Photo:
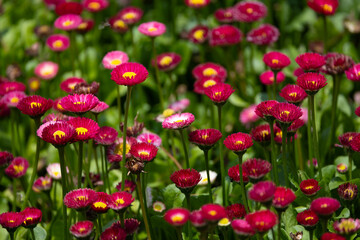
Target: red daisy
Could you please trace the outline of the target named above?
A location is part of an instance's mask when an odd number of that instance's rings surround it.
[[[304,120],[303,120],[300,118],[291,123],[291,125],[287,128],[288,134],[290,134],[292,136],[291,134],[295,134],[297,130],[305,124]]]
[[[319,220],[319,218],[314,211],[310,210],[305,210],[304,212],[298,213],[296,218],[299,224],[303,226],[308,229],[312,229],[315,227]]]
[[[307,5],[311,8],[316,12],[320,14],[327,15],[331,15],[335,14],[339,4],[338,0],[307,0]]]
[[[346,238],[342,236],[335,233],[324,233],[321,237],[321,239],[319,240],[330,240],[328,239],[333,240],[346,240]]]
[[[266,53],[263,58],[264,63],[273,70],[278,71],[288,66],[291,62],[288,56],[280,52],[276,52],[274,51],[272,52]]]
[[[269,144],[271,140],[271,133],[269,124],[264,124],[256,127],[251,130],[251,136],[253,140],[265,146]]]
[[[213,147],[222,137],[222,135],[220,131],[216,129],[198,129],[200,130],[196,130],[189,133],[189,141],[196,145],[201,149],[203,150],[207,150]]]
[[[95,95],[91,94],[72,94],[74,95],[69,95],[62,98],[61,101],[61,106],[67,111],[79,114],[83,114],[87,112],[96,107],[99,102],[98,98]]]
[[[38,118],[40,117],[53,106],[53,102],[51,99],[47,99],[40,96],[34,95],[33,95],[21,99],[18,104],[17,107],[22,113],[28,115],[33,118]]]
[[[351,57],[343,54],[337,53],[329,53],[325,55],[326,64],[322,67],[321,71],[325,73],[330,75],[334,75],[343,74],[343,73],[354,65],[354,62]]]
[[[255,232],[253,228],[251,226],[246,220],[237,219],[233,221],[232,220],[231,225],[234,231],[237,235],[245,237],[249,237],[255,234]]]
[[[79,33],[84,34],[91,30],[94,26],[94,20],[90,19],[82,19],[82,22],[81,22],[76,30]]]
[[[93,202],[97,199],[97,195],[95,191],[91,189],[85,188],[81,189],[76,189],[66,194],[64,198],[64,204],[69,208],[74,209],[78,211],[81,211],[91,206]]]
[[[235,90],[233,89],[231,85],[223,83],[219,83],[206,89],[205,92],[205,93],[215,104],[220,105],[224,104]]]
[[[85,141],[94,138],[97,133],[98,133],[99,129],[98,123],[91,119],[83,117],[76,117],[71,119],[67,122],[67,123],[71,125],[75,128],[76,133],[73,138],[73,142],[80,141]]]
[[[194,86],[194,92],[200,94],[205,94],[206,89],[207,89],[213,86],[223,82],[223,79],[217,76],[213,77],[203,77],[195,81]]]
[[[236,133],[232,134],[227,137],[226,138],[223,143],[224,143],[225,147],[234,152],[237,154],[240,154],[244,152],[253,145],[253,143],[250,135],[249,134],[241,133]]]
[[[204,43],[208,38],[209,31],[208,27],[199,25],[191,29],[189,33],[188,32],[188,37],[191,42],[198,44]]]
[[[263,181],[255,184],[253,186],[248,192],[248,194],[249,198],[255,201],[265,203],[270,201],[273,199],[275,191],[276,191],[276,185],[271,181]]]
[[[356,132],[347,132],[343,134],[338,137],[340,144],[345,148],[351,148],[350,143],[353,139],[355,137],[360,134]]]
[[[48,142],[54,145],[54,146],[58,146],[65,145],[71,141],[76,133],[75,129],[69,124],[63,121],[54,121],[56,122],[52,122],[44,123],[48,125],[41,125],[36,134],[46,142]]]
[[[164,216],[164,220],[174,227],[179,227],[184,225],[189,219],[190,214],[189,210],[182,208],[174,208],[167,211]]]
[[[271,163],[265,160],[254,158],[250,159],[249,159],[243,163],[242,164],[243,171],[245,171],[247,176],[251,179],[256,180],[258,180],[262,178],[268,173],[270,172],[272,168]]]
[[[357,64],[356,64],[351,67],[345,71],[346,76],[349,80],[357,82],[360,81],[360,63],[359,63]]]
[[[136,219],[132,218],[129,218],[124,220],[124,228],[127,234],[127,235],[131,235],[135,233],[139,227],[141,222]],[[121,222],[120,225],[121,227]]]
[[[351,148],[353,151],[360,152],[360,134],[359,134],[355,136],[350,143]]]
[[[302,102],[307,96],[307,95],[304,89],[296,85],[287,85],[280,91],[279,95],[284,98],[287,102],[297,105],[300,105]]]
[[[42,217],[42,213],[40,209],[35,208],[31,207],[27,207],[20,213],[23,215],[24,219],[22,226],[23,226],[26,228],[35,228],[37,224],[41,222]]]
[[[115,240],[113,239],[120,240],[125,240],[127,235],[125,230],[119,227],[115,226],[116,227],[111,227],[106,229],[105,231],[101,233],[100,240]]]
[[[272,228],[277,224],[278,220],[277,215],[269,210],[262,210],[249,214],[246,216],[246,220],[250,225],[256,232],[262,232],[260,233],[266,232]]]
[[[148,75],[148,72],[144,66],[138,63],[128,62],[129,63],[124,63],[115,67],[111,73],[111,78],[115,83],[119,85],[132,86],[143,82],[147,79]]]
[[[5,151],[1,151],[0,154],[0,168],[3,167],[7,166],[9,164],[13,161],[14,157],[13,156],[10,152]]]
[[[278,29],[274,26],[270,24],[263,24],[258,27],[248,32],[246,39],[247,41],[257,45],[269,45],[277,41],[279,37],[280,34]]]
[[[337,190],[338,193],[340,198],[346,201],[351,201],[355,200],[358,194],[358,188],[356,184],[347,182],[348,183],[340,184]]]
[[[36,179],[32,187],[33,190],[38,193],[42,191],[49,191],[51,189],[52,185],[52,181],[51,177],[47,176],[43,177],[39,177],[38,179]]]
[[[153,161],[156,156],[158,151],[158,149],[155,145],[148,143],[136,143],[131,146],[130,153],[133,157],[140,161],[147,162]]]
[[[200,64],[195,67],[192,72],[193,76],[197,79],[200,79],[204,77],[213,77],[217,76],[221,78],[221,79],[225,79],[227,76],[227,72],[225,68],[220,65],[211,62],[207,62],[207,63]]]
[[[298,65],[305,71],[318,71],[325,63],[325,57],[317,53],[304,53],[299,55],[298,55],[295,60]]]
[[[233,204],[226,207],[227,216],[231,219],[235,219],[244,218],[246,214],[246,210],[243,204],[237,203],[239,204]]]
[[[222,23],[229,23],[233,22],[234,18],[233,10],[232,8],[228,8],[226,9],[219,9],[215,11],[214,15],[217,20]]]
[[[255,111],[256,115],[262,118],[266,121],[271,121],[275,119],[272,115],[272,110],[273,106],[274,106],[279,103],[278,101],[274,100],[267,100],[269,101],[264,101],[260,103],[256,106]]]
[[[5,174],[10,177],[13,178],[19,178],[25,175],[27,170],[29,166],[29,163],[25,158],[21,157],[15,157],[10,164],[5,170]]]
[[[109,24],[113,31],[120,33],[124,33],[128,31],[129,27],[125,22],[120,16],[114,16],[109,19]]]
[[[114,143],[107,148],[107,156],[108,160],[110,163],[115,162],[119,162],[122,160],[123,146],[123,138],[117,138]],[[126,137],[126,144],[125,148],[126,154],[126,159],[130,158],[131,156],[130,150],[133,144],[137,143],[136,139],[132,137]]]
[[[2,96],[8,93],[14,91],[18,91],[23,92],[27,89],[26,88],[25,84],[24,84],[20,82],[3,82],[1,83],[0,84],[0,95]]]
[[[118,136],[118,132],[113,128],[111,127],[106,126],[99,128],[99,129],[97,133],[94,137],[94,139],[97,144],[104,145],[109,145],[113,144]]]
[[[90,236],[93,230],[94,226],[92,222],[87,220],[85,221],[81,221],[76,223],[71,226],[69,230],[70,232],[75,238],[80,239],[86,238]]]
[[[300,189],[304,194],[308,196],[312,196],[316,194],[320,189],[320,187],[318,181],[314,179],[309,179],[307,180],[303,180],[300,184]]]
[[[85,9],[91,12],[98,12],[108,7],[109,5],[109,4],[108,0],[84,0],[83,3],[82,3]]]
[[[189,113],[178,113],[180,114],[175,114],[168,117],[162,122],[162,127],[168,129],[182,129],[187,127],[190,126],[193,121],[194,123],[195,118],[193,114]]]
[[[231,181],[234,181],[238,183],[240,182],[239,165],[240,164],[238,164],[234,166],[229,168],[228,171],[228,176],[230,177]],[[249,179],[245,171],[242,172],[243,182],[246,183],[250,180]]]
[[[242,1],[244,2],[240,2],[233,7],[234,11],[234,19],[241,22],[252,22],[257,21],[263,18],[267,15],[267,9],[266,5],[260,2],[256,1]]]
[[[96,200],[91,204],[91,209],[98,214],[106,213],[110,208],[109,205],[110,199],[110,195],[104,192],[96,192],[97,198],[96,196]]]
[[[116,192],[110,195],[109,207],[116,212],[120,212],[119,213],[123,212],[131,205],[134,200],[133,196],[129,193],[127,192]]]
[[[81,4],[76,2],[64,2],[57,5],[56,6],[55,10],[56,14],[60,16],[63,15],[70,14],[81,15],[83,8]]]
[[[156,64],[159,70],[162,71],[170,71],[177,67],[181,60],[181,56],[175,53],[171,52],[167,53],[163,53],[157,56],[156,59]],[[154,63],[153,64],[154,66]]]
[[[76,85],[80,83],[85,83],[86,81],[84,79],[76,77],[72,77],[68,78],[62,82],[61,81],[60,87],[62,90],[68,93],[72,93]]]
[[[96,115],[104,111],[109,108],[109,105],[104,102],[100,101],[96,106],[96,107],[91,110],[92,113]]]
[[[190,213],[189,219],[192,225],[196,228],[200,230],[204,227],[205,227],[207,223],[206,222],[204,218],[201,210],[195,210]]]
[[[237,44],[242,41],[242,32],[237,28],[231,25],[222,25],[211,30],[210,33],[210,37],[209,42],[212,47],[217,46],[227,46]]]
[[[136,183],[130,180],[125,180],[125,182],[124,191],[127,192],[132,193],[136,188]],[[122,182],[119,182],[119,183],[116,187],[116,188],[119,192],[120,190],[121,192]]]
[[[122,9],[117,15],[118,16],[127,24],[131,25],[137,22],[141,19],[143,15],[143,11],[139,8],[131,6],[130,6]]]
[[[211,222],[216,222],[226,217],[226,211],[224,207],[220,205],[216,204],[205,204],[200,209],[205,220]]]
[[[178,171],[175,171],[170,177],[171,181],[174,182],[177,187],[184,193],[191,193],[191,192],[194,188],[200,181],[201,180],[201,176],[199,172],[194,169],[182,169]]]
[[[327,85],[327,80],[322,74],[316,73],[304,73],[297,78],[296,83],[299,86],[305,90],[307,94],[312,95],[316,94],[319,90]]]
[[[296,196],[294,192],[289,188],[281,187],[277,187],[275,193],[274,192],[274,197],[272,203],[272,204],[276,209],[281,210],[285,210],[296,198]]]
[[[23,224],[24,220],[24,215],[18,212],[6,212],[1,214],[0,215],[0,225],[8,231],[11,232],[15,232],[16,229]]]
[[[328,216],[332,214],[341,206],[338,200],[328,197],[323,197],[313,200],[309,208],[317,214],[323,216]]]
[[[302,111],[300,108],[293,104],[289,103],[279,103],[275,105],[274,105],[271,110],[273,115],[279,122],[289,124],[298,119],[302,116]]]
[[[267,85],[273,85],[274,83],[274,72],[270,70],[263,72],[260,76],[260,80],[262,84]],[[285,76],[283,72],[278,72],[276,75],[276,84],[279,84],[285,80]]]
[[[59,52],[64,51],[69,48],[70,44],[70,39],[66,35],[60,34],[56,34],[52,35],[47,39],[46,44],[52,51]]]
[[[207,6],[210,2],[210,0],[184,0],[186,5],[192,8],[201,8]]]

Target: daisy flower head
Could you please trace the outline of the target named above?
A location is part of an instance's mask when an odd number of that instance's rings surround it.
[[[263,18],[267,15],[267,9],[266,5],[258,1],[243,1],[238,3],[233,7],[234,11],[234,19],[237,21],[250,23],[248,22],[254,22],[259,20]]]
[[[84,79],[76,77],[71,77],[66,79],[60,83],[60,88],[64,91],[68,93],[73,93],[75,86],[80,83],[85,83],[86,81]]]
[[[83,221],[77,222],[71,226],[69,230],[70,232],[75,238],[80,239],[86,238],[90,236],[93,230],[94,226],[92,222],[87,220]]]
[[[274,26],[270,24],[263,24],[258,27],[254,29],[251,30],[247,33],[246,40],[251,43],[262,46],[265,45],[270,45],[274,43],[278,40],[280,34],[278,29]]]
[[[205,42],[208,38],[209,32],[209,28],[205,26],[199,25],[191,29],[189,33],[188,34],[188,39],[192,42],[196,44],[201,44]]]
[[[151,37],[156,37],[161,35],[164,34],[166,30],[166,26],[162,23],[154,21],[150,22],[148,22],[140,24],[138,28],[138,31],[142,34]]]
[[[54,24],[55,28],[62,30],[68,31],[77,29],[77,27],[81,24],[82,20],[82,19],[79,15],[73,14],[68,14],[60,16],[55,20]]]
[[[36,66],[34,71],[35,75],[44,80],[49,80],[53,78],[57,75],[59,67],[58,64],[50,61],[46,61],[40,63]]]
[[[144,66],[138,63],[128,62],[129,63],[124,63],[115,67],[111,73],[111,78],[116,84],[120,85],[131,86],[142,83],[143,82],[148,78],[148,72]]]
[[[128,62],[129,58],[127,54],[125,52],[119,51],[111,51],[107,53],[102,60],[102,65],[103,63],[104,68],[109,69],[113,69],[120,64]]]
[[[53,106],[53,102],[51,99],[47,99],[40,96],[34,95],[33,95],[21,99],[18,104],[17,107],[22,113],[28,115],[33,118],[38,118],[45,114],[45,112],[49,110]]]
[[[178,113],[180,114],[175,114],[168,117],[163,121],[162,126],[164,128],[169,129],[173,129],[177,130],[178,129],[182,129],[187,127],[190,126],[195,119],[194,115],[190,113]]]
[[[66,35],[60,34],[53,34],[55,35],[51,35],[46,41],[46,44],[50,49],[51,50],[55,52],[60,52],[64,51],[69,48],[70,44],[70,40],[69,39]]]
[[[131,6],[129,6],[124,8],[116,15],[119,17],[123,20],[126,24],[131,25],[137,22],[141,19],[143,15],[143,11],[139,8]]]
[[[291,62],[288,56],[280,52],[272,51],[274,52],[269,52],[264,55],[263,59],[264,63],[274,71],[279,71],[288,66]]]

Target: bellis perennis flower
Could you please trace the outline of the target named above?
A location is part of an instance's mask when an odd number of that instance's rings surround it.
[[[133,157],[140,161],[146,162],[150,162],[151,161],[156,157],[158,150],[158,149],[155,145],[148,143],[136,143],[131,146],[130,153]]]
[[[248,192],[249,198],[255,201],[265,203],[270,201],[273,199],[275,191],[276,191],[276,186],[273,182],[269,181],[263,181],[255,184],[253,186]]]
[[[278,220],[277,215],[271,211],[267,210],[262,210],[247,215],[245,219],[256,232],[260,232],[261,233],[266,232],[272,228],[277,224]]]
[[[263,24],[256,28],[251,30],[247,35],[246,39],[247,41],[257,45],[269,45],[277,41],[280,34],[278,29],[274,26],[270,24]]]
[[[184,225],[189,219],[190,213],[187,209],[181,208],[175,208],[167,211],[164,216],[164,220],[174,227],[179,227]]]
[[[288,66],[291,62],[288,56],[280,52],[268,52],[270,53],[266,53],[263,58],[264,63],[273,70],[278,71]]]
[[[21,99],[18,104],[17,107],[22,113],[28,115],[33,118],[41,117],[44,113],[52,107],[53,103],[52,99],[47,99],[40,96],[32,95],[34,96],[29,96]]]
[[[252,22],[257,21],[263,18],[267,15],[267,9],[266,5],[258,1],[242,1],[237,4],[233,7],[234,15],[234,19],[241,22]]]
[[[166,29],[166,26],[162,23],[154,21],[151,22],[143,23],[139,25],[138,30],[140,33],[150,37],[156,37],[161,35],[165,33]]]
[[[81,221],[76,223],[71,226],[69,230],[71,234],[72,235],[77,238],[80,239],[85,238],[90,236],[93,230],[94,225],[93,224],[91,221],[85,220],[87,221]]]
[[[246,220],[237,219],[233,221],[232,220],[231,225],[235,233],[240,236],[247,237],[254,235],[255,233],[254,229],[251,226]]]
[[[260,159],[253,158],[247,160],[242,164],[243,170],[249,178],[254,180],[258,180],[265,176],[266,174],[270,172],[272,168],[271,163],[268,162],[268,161]]]
[[[119,85],[132,86],[141,83],[146,80],[148,76],[148,72],[144,66],[138,63],[128,62],[129,63],[124,63],[115,67],[111,73],[111,78],[115,83]]]
[[[178,114],[175,114],[168,117],[163,121],[162,126],[163,128],[170,129],[182,129],[188,127],[195,119],[194,115],[190,113],[182,113]]]
[[[303,226],[307,229],[312,229],[315,227],[319,220],[319,218],[314,211],[310,210],[305,210],[304,212],[298,213],[296,218],[299,224]]]
[[[320,187],[318,181],[314,179],[309,179],[307,180],[303,180],[300,184],[300,190],[307,196],[312,196],[316,194],[320,189]]]
[[[235,90],[231,87],[231,85],[223,83],[219,83],[206,89],[205,92],[205,93],[210,99],[212,101],[217,105],[223,105],[228,99]]]
[[[37,224],[41,222],[42,217],[42,213],[40,209],[35,208],[31,207],[27,207],[29,208],[25,208],[21,213],[23,215],[24,219],[23,223],[22,225],[26,228],[35,228]]]
[[[206,204],[201,207],[201,212],[205,220],[211,222],[217,222],[226,217],[226,212],[225,208],[220,205],[216,204]]]
[[[220,131],[216,129],[198,129],[200,130],[196,130],[189,133],[189,141],[196,145],[201,149],[203,150],[207,150],[213,147],[213,145],[217,143],[217,141],[221,139],[222,135]]]
[[[333,198],[327,197],[320,197],[322,198],[318,198],[312,201],[310,208],[313,211],[319,215],[324,216],[328,216],[332,214],[339,208],[340,208],[340,204],[339,201]]]
[[[182,169],[178,171],[175,171],[170,177],[171,181],[175,183],[175,184],[183,193],[187,194],[191,193],[195,186],[199,183],[201,179],[201,174],[200,176],[199,172],[194,169]]]
[[[96,192],[91,189],[85,188],[83,189],[78,189],[71,191],[65,195],[64,202],[65,205],[69,208],[76,209],[74,210],[81,211],[90,207],[92,203],[96,200],[97,196]]]
[[[193,76],[197,79],[199,79],[203,77],[211,77],[218,76],[222,79],[224,79],[227,77],[227,73],[225,68],[220,65],[214,63],[208,62],[206,63],[200,64],[195,67],[192,72]]]

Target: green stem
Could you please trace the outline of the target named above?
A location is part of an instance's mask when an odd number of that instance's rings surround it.
[[[327,44],[327,40],[328,36],[326,35],[328,35],[327,30],[327,22],[326,15],[322,15],[323,19],[323,24],[324,32],[323,39],[324,43],[323,41],[324,49],[324,54],[326,54],[328,49],[326,48],[328,48]]]
[[[245,207],[246,212],[250,213],[249,209],[247,197],[246,192],[245,185],[243,179],[242,162],[243,158],[243,154],[238,154],[239,170],[239,175],[241,190],[242,200]]]
[[[17,201],[16,197],[17,191],[16,182],[16,178],[14,178],[13,181],[13,202],[12,211],[14,212],[16,211]]]
[[[308,150],[310,165],[310,169],[312,177],[316,176],[315,175],[315,173],[314,166],[312,160],[314,156],[313,149],[313,137],[311,132],[312,122],[311,116],[309,116],[307,125],[307,129],[308,145]],[[310,103],[311,101],[309,95],[308,98],[308,107],[310,113]]]
[[[188,230],[187,228],[188,232],[188,239],[191,240],[192,240],[192,232],[191,225],[190,221],[188,221],[187,226]],[[190,197],[190,193],[186,194],[185,193],[187,205],[188,210],[191,211],[191,204]]]
[[[314,233],[313,235],[314,230],[310,230],[309,232],[310,240],[313,240],[313,237]]]
[[[66,175],[66,168],[64,156],[64,146],[62,146],[58,148],[60,163],[61,170],[61,174],[62,178],[61,177],[62,185],[62,199],[64,199],[67,192],[66,191],[66,179],[65,181]],[[67,218],[67,209],[64,203],[62,203],[63,214],[64,226],[64,239],[66,240],[68,239],[68,235]]]
[[[121,226],[124,230],[124,225],[125,227],[124,222],[125,221],[124,214],[126,213],[122,212],[120,214],[119,212],[120,224],[121,222]]]
[[[102,232],[102,228],[101,215],[98,215],[98,220],[97,218],[98,222],[99,232],[99,234],[100,232],[99,237]]]
[[[276,158],[275,140],[274,139],[275,135],[274,128],[273,123],[274,125],[274,121],[273,120],[269,122],[271,134],[271,161],[273,169],[274,177],[274,179],[277,186],[279,184],[278,173]]]
[[[75,70],[76,66],[75,68],[76,56],[75,58],[76,54],[75,39],[75,31],[70,31],[70,40],[72,48],[71,52],[71,56],[72,72],[73,76],[75,76]]]
[[[341,78],[336,75],[333,75],[333,83],[334,81],[333,90],[332,100],[331,119],[331,124],[330,147],[332,148],[334,143],[336,131],[337,119],[337,111],[338,99],[340,88],[340,80]]]
[[[288,170],[286,154],[287,154],[286,147],[287,134],[287,130],[288,126],[286,125],[284,126],[282,126],[282,156],[283,168],[285,176],[286,187],[288,187],[289,189],[290,186],[288,174]]]
[[[137,183],[136,183],[138,190],[140,204],[143,216],[143,218],[147,235],[148,239],[149,240],[151,240],[150,230],[145,208],[146,206],[144,204],[142,190],[140,176],[140,174],[138,174],[137,179]],[[123,183],[122,186],[124,185]]]
[[[221,178],[222,192],[223,202],[223,206],[227,206],[227,198],[225,182],[225,171],[224,160],[222,152],[222,143],[220,140],[219,149],[220,162]],[[218,129],[222,134],[222,124],[221,111],[222,107],[221,105],[217,105],[218,113]]]
[[[22,205],[21,210],[24,210],[27,204],[27,202],[29,199],[33,183],[34,183],[36,175],[37,175],[37,169],[40,152],[40,139],[41,138],[37,137],[36,132],[40,125],[40,118],[34,118],[35,124],[35,136],[37,140],[36,143],[36,151],[35,158],[33,163],[32,174],[30,178],[30,181],[27,188],[24,201]]]
[[[85,166],[85,177],[86,183],[85,187],[91,186],[89,187],[92,188],[93,188],[93,186],[92,182],[90,178],[90,169],[91,161],[92,149],[91,144],[93,141],[94,140],[89,140],[87,144],[87,149],[88,151],[87,156],[84,160]]]
[[[95,162],[97,171],[97,175],[98,173],[100,176],[101,172],[100,167],[98,161],[97,149],[95,144],[93,140],[92,142],[92,148],[94,155]]]
[[[121,101],[120,90],[120,86],[118,86],[116,87],[117,91],[117,104],[118,110],[119,122],[120,122],[122,118],[121,107]]]
[[[282,212],[280,211],[278,211],[278,240],[281,240],[281,220]]]
[[[319,221],[321,221],[322,230],[322,234],[323,233],[327,232],[328,228],[327,230],[327,226],[328,218],[323,218]]]
[[[352,153],[350,149],[349,148],[348,153],[349,168],[348,172],[349,170],[349,181],[353,180],[352,179]]]
[[[126,158],[126,135],[127,129],[128,115],[130,103],[132,86],[128,86],[127,91],[126,103],[125,108],[124,122],[123,129],[123,139],[122,158],[121,164],[122,176],[122,181],[123,183],[121,187],[121,191],[124,191],[126,175],[126,170],[125,166]]]
[[[78,160],[78,175],[77,175],[78,177],[77,188],[81,188],[82,178],[82,173],[83,157],[83,141],[79,141],[78,144],[79,142]]]
[[[320,179],[322,179],[322,162],[320,158],[319,152],[318,141],[317,131],[316,127],[315,106],[314,99],[314,95],[310,95],[309,97],[310,103],[310,109],[311,117],[312,129],[313,143],[315,158],[317,159],[319,168]],[[312,159],[309,160],[312,161]]]
[[[158,93],[160,100],[161,109],[164,109],[164,103],[162,89],[159,76],[159,71],[156,58],[157,56],[155,45],[155,39],[153,36],[151,39],[152,42],[153,58],[155,62],[154,66],[155,70],[155,78],[158,90]]]
[[[14,236],[14,232],[12,230],[10,233],[9,231],[10,240],[14,240],[15,239]]]
[[[186,164],[186,168],[190,168],[189,158],[188,155],[187,148],[184,136],[183,129],[179,129],[179,131],[183,147],[184,154],[185,156]]]
[[[179,227],[180,228],[176,228],[177,238],[179,240],[183,240],[181,228]]]
[[[209,199],[210,203],[213,203],[213,199],[212,194],[211,185],[210,176],[209,167],[208,150],[204,150],[205,162],[206,171],[207,175],[207,188],[208,186]]]
[[[103,172],[104,176],[103,177],[103,181],[106,182],[105,188],[105,192],[106,192],[106,188],[108,188],[108,193],[111,194],[111,191],[109,178],[109,174],[107,174],[108,169],[107,165],[107,161],[105,157],[104,156],[106,153],[106,146],[105,147],[104,145],[103,150],[103,152],[101,148],[100,150],[102,162]]]
[[[33,240],[36,240],[34,232],[34,229],[32,228],[30,228],[30,232]]]

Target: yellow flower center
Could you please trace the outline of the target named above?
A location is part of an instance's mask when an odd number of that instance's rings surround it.
[[[20,165],[14,165],[14,167],[13,167],[16,174],[17,174],[21,173],[24,169],[24,166]]]
[[[34,219],[32,217],[28,217],[27,216],[26,221],[32,221]],[[24,220],[24,222],[25,222],[25,221]]]
[[[60,172],[56,171],[55,171],[52,173],[56,176],[60,175]]]
[[[307,217],[306,216],[305,221],[307,221],[315,219],[311,216]]]
[[[203,75],[206,76],[212,76],[217,74],[217,71],[212,68],[207,68],[203,70]]]
[[[274,77],[271,77],[269,78],[270,82],[274,82]]]
[[[38,102],[31,102],[30,107],[33,108],[35,107],[38,108],[42,106],[42,104]]]
[[[291,97],[296,97],[297,95],[297,93],[295,92],[293,92],[288,95]]]
[[[201,29],[198,30],[197,30],[193,33],[193,37],[198,40],[200,40],[204,39],[204,37],[205,31]]]
[[[258,226],[265,226],[265,222],[263,221],[258,221],[260,222],[256,222],[255,225]]]
[[[268,134],[269,136],[269,132],[267,130],[263,130],[262,132],[261,130],[261,134],[264,139]]]
[[[180,119],[173,122],[178,123],[180,123],[184,121],[185,120]]]
[[[279,60],[277,59],[272,59],[272,64],[279,64]]]
[[[343,164],[340,164],[338,167],[339,170],[345,170],[346,168],[347,167]]]
[[[121,198],[120,198],[116,200],[116,204],[119,205],[120,204],[121,205],[125,203],[125,201]]]
[[[226,17],[231,17],[232,15],[232,13],[230,12],[225,12],[224,15]]]
[[[15,221],[11,219],[12,220],[7,221],[10,223],[14,223]]]
[[[110,63],[113,65],[120,65],[122,63],[121,60],[117,59],[113,59]]]
[[[114,27],[123,28],[127,27],[126,26],[125,22],[119,19],[120,20],[116,20],[114,23]]]
[[[235,145],[241,145],[245,144],[241,141],[239,140],[235,142]]]
[[[108,205],[103,202],[96,202],[92,205],[96,208],[102,208],[103,209],[107,207],[107,206]]]
[[[89,130],[83,127],[80,127],[75,129],[78,136],[79,135],[85,135],[88,131]]]
[[[209,137],[206,133],[205,135],[202,135],[202,139],[205,140]]]
[[[86,102],[79,101],[77,102],[72,103],[75,105],[84,105],[85,103]]]
[[[158,204],[157,203],[154,207],[154,210],[157,211],[161,211],[162,209],[162,207]]]
[[[333,7],[332,6],[328,4],[324,4],[322,7],[324,12],[329,13],[331,13],[333,11]]]
[[[168,117],[174,114],[176,112],[172,109],[165,109],[162,114],[164,117]]]
[[[329,205],[325,203],[320,206],[322,208],[327,208],[328,206]]]
[[[44,68],[40,70],[41,74],[45,76],[49,75],[53,73],[53,68],[49,66],[48,66],[44,67]]]
[[[360,71],[359,72],[358,70],[357,75],[360,76]]]
[[[209,213],[211,216],[214,216],[218,213],[214,210],[210,210]]]
[[[214,94],[216,97],[221,96],[221,92],[215,92]]]
[[[10,102],[13,103],[18,103],[19,102],[19,98],[15,97],[11,98]]]
[[[354,194],[354,191],[350,189],[345,189],[344,194],[345,192],[345,194],[350,196],[350,198],[352,198]]]
[[[100,3],[96,2],[92,2],[88,4],[88,8],[89,8],[93,10],[97,10],[101,7]]]
[[[246,11],[248,14],[252,14],[253,13],[253,9],[251,8],[247,8]]]
[[[170,56],[167,56],[163,57],[160,61],[160,65],[163,66],[167,66],[171,64],[173,60]]]
[[[282,138],[282,131],[280,131],[276,133],[276,136],[280,138]]]
[[[184,217],[184,216],[180,214],[176,214],[172,216],[171,219],[174,223],[180,222],[183,221]]]
[[[157,28],[155,27],[150,27],[147,29],[149,32],[153,32],[157,30]]]
[[[118,155],[122,155],[123,151],[123,145],[121,142],[115,149],[114,153],[116,153]],[[128,144],[126,144],[126,154],[129,153],[129,152],[131,148],[132,147]]]
[[[144,151],[140,151],[139,153],[138,151],[139,156],[144,157],[149,157],[150,153],[149,155],[149,152]]]
[[[136,75],[136,73],[134,72],[126,72],[121,76],[124,78],[129,78],[130,79],[135,77]]]
[[[348,233],[352,231],[356,228],[356,226],[354,222],[349,220],[342,220],[340,224],[339,223],[339,228],[345,232],[346,233]]]
[[[221,226],[228,225],[230,222],[228,218],[223,218],[219,221],[219,225]]]
[[[73,23],[73,21],[69,20],[67,20],[63,22],[63,26],[67,26],[65,27],[72,25]]]
[[[33,80],[35,81],[31,81],[30,86],[31,89],[33,90],[37,90],[39,88],[40,84],[37,80]]]
[[[43,180],[42,183],[43,186],[45,186],[51,182],[48,180]]]
[[[87,197],[85,196],[79,196],[75,199],[78,201],[86,201],[87,199]]]
[[[61,40],[57,40],[55,41],[54,41],[52,45],[54,49],[55,48],[59,48],[63,47],[63,42]]]
[[[86,231],[86,228],[84,227],[80,227],[79,230],[80,233],[82,233]]]
[[[66,135],[65,132],[61,131],[62,130],[58,130],[54,132],[53,135],[54,139],[56,140],[57,137],[60,139]]]
[[[65,110],[64,109],[58,101],[57,106],[57,108],[61,110]]]
[[[128,12],[130,13],[127,13],[123,15],[123,19],[127,20],[132,19],[134,19],[136,16],[136,14],[132,12]]]
[[[85,22],[81,23],[78,27],[78,29],[82,30],[86,29],[87,25],[87,24],[88,23]]]
[[[210,80],[205,81],[203,85],[203,87],[207,88],[211,86],[216,85],[216,81],[210,79]]]
[[[205,178],[204,178],[200,181],[203,182],[207,183],[208,179],[207,177]]]
[[[309,190],[314,188],[315,187],[311,185],[304,188],[307,190]]]
[[[285,116],[288,117],[290,113],[289,111],[285,110],[284,112],[283,110],[280,114],[281,118],[283,115],[287,115]]]
[[[204,4],[205,2],[205,0],[190,0],[190,4]]]

